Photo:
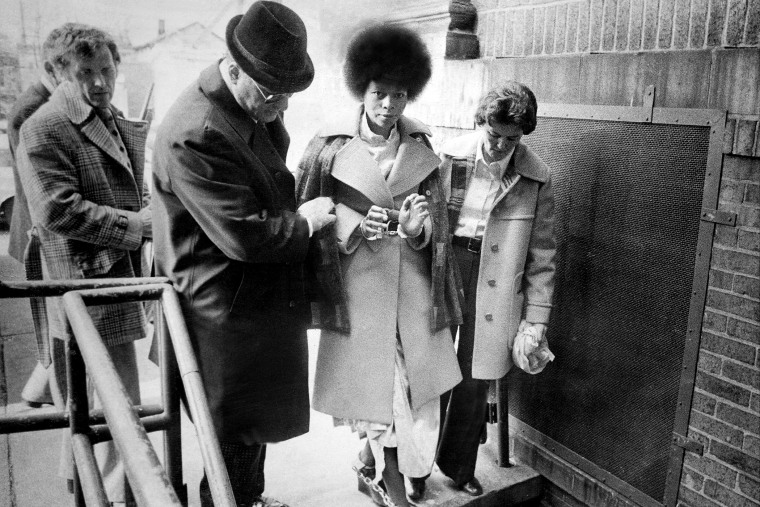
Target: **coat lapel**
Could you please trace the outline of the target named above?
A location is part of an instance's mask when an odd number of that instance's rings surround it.
[[[409,135],[403,134],[398,153],[392,169],[388,177],[387,183],[392,195],[398,195],[418,185],[433,171],[439,166],[440,160],[433,151]]]
[[[278,151],[270,137],[267,127],[263,124],[259,123],[255,127],[252,141],[250,145],[252,150],[260,160],[262,160],[269,171],[273,173],[278,170],[288,171],[287,167],[280,151]]]
[[[372,202],[382,207],[393,208],[394,204],[393,196],[387,183],[382,176],[376,162],[367,149],[363,141],[358,137],[354,137],[336,154],[333,163],[332,176],[336,179],[360,192]]]
[[[93,113],[87,122],[82,125],[81,130],[86,137],[94,144],[108,155],[115,161],[122,165],[120,155],[115,143],[113,142],[107,129],[103,123],[97,119],[97,116]]]
[[[66,81],[59,85],[51,100],[60,101],[71,122],[80,128],[84,136],[126,170],[132,173],[132,171],[122,163],[122,158],[106,127],[103,122],[98,120],[93,108],[82,99],[79,91],[74,83]],[[123,141],[129,153],[129,157],[132,162],[142,167],[142,155],[147,131],[145,122],[133,122],[120,117],[120,112],[112,106],[111,110]]]
[[[431,136],[430,131],[424,124],[408,117],[402,117],[399,121],[401,141],[394,165],[386,181],[382,176],[377,164],[359,137],[359,123],[364,107],[360,107],[358,111],[340,118],[320,131],[320,136],[327,137],[338,135],[353,137],[336,155],[333,164],[332,173],[333,177],[359,191],[374,203],[387,208],[394,208],[393,196],[402,193],[419,184],[440,164],[440,160],[433,151],[411,136],[419,133]]]
[[[148,129],[148,123],[144,121],[140,121],[128,120],[119,115],[114,115],[114,119],[126,148],[129,159],[131,162],[134,176],[139,188],[142,184],[144,165],[145,147]]]
[[[217,63],[211,65],[202,71],[199,82],[202,91],[214,105],[224,111],[222,118],[227,121],[244,142],[256,155],[270,172],[288,171],[284,160],[291,140],[280,117],[268,124],[256,122],[244,111],[236,101],[223,79]]]

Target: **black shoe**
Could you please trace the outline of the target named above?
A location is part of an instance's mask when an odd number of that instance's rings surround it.
[[[477,478],[473,477],[473,478],[463,484],[456,486],[461,490],[471,496],[479,496],[483,494],[483,489]]]
[[[288,507],[288,505],[270,497],[260,496],[253,501],[252,507]]]
[[[413,502],[417,502],[423,498],[426,490],[426,478],[414,478],[410,477],[406,483],[406,494],[409,500]]]

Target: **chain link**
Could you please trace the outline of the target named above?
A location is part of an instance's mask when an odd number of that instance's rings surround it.
[[[359,478],[372,490],[376,492],[383,500],[387,507],[397,507],[385,490],[376,483],[371,479],[363,474],[356,466],[352,466],[352,468],[356,473]]]

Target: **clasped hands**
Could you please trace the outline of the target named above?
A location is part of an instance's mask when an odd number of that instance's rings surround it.
[[[429,215],[428,204],[426,198],[420,194],[412,193],[404,201],[399,212],[398,218],[399,228],[402,234],[408,237],[418,237],[422,232],[425,220]],[[359,225],[360,231],[365,238],[369,240],[381,239],[383,235],[388,232],[389,210],[373,205]]]

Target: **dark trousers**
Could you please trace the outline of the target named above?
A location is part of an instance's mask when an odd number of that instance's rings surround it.
[[[249,446],[239,442],[221,441],[220,445],[224,461],[229,475],[232,491],[237,505],[241,507],[250,507],[255,499],[261,496],[265,487],[264,468],[266,449],[266,444],[254,444]],[[214,505],[206,475],[204,474],[200,487],[200,493],[201,507],[213,507]]]
[[[475,303],[480,255],[459,246],[453,246],[454,251],[461,273],[465,296],[464,323],[459,327],[458,362],[464,379],[451,391],[443,395],[441,401],[441,430],[438,452],[436,461],[441,471],[458,485],[462,485],[473,478],[481,436],[485,430],[489,382],[472,378],[472,367],[475,320]],[[452,327],[452,337],[456,336],[457,327]]]

